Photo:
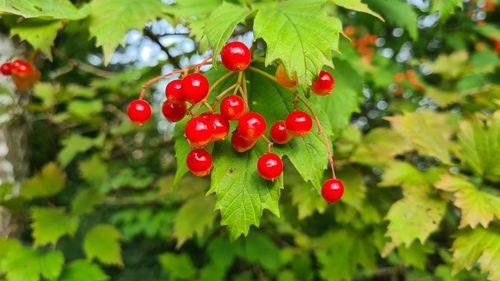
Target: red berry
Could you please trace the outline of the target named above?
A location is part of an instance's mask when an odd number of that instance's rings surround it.
[[[223,116],[229,120],[237,120],[241,118],[244,114],[245,110],[245,104],[243,99],[239,96],[235,95],[231,95],[223,99],[220,106],[220,111]]]
[[[225,139],[229,132],[230,126],[228,120],[221,114],[216,114],[212,115],[210,120],[213,126],[213,132],[212,141],[216,141]]]
[[[11,75],[12,71],[12,64],[7,62],[8,63],[3,63],[0,67],[0,72],[4,75]]]
[[[28,74],[32,71],[32,67],[30,63],[26,61],[22,60],[16,60],[12,62],[11,65],[12,72],[20,76],[23,76]]]
[[[259,113],[255,112],[249,112],[242,116],[239,120],[237,129],[240,134],[243,138],[249,139],[249,140],[258,138],[264,134],[266,130],[266,122],[264,118]]]
[[[286,127],[285,121],[280,120],[273,124],[270,130],[270,133],[271,137],[275,143],[280,144],[285,144],[289,142],[291,140],[292,136],[288,131]]]
[[[178,103],[185,102],[185,98],[183,93],[182,90],[182,80],[174,80],[170,82],[166,85],[165,92],[168,101],[175,103]]]
[[[233,147],[235,151],[242,153],[247,151],[251,149],[255,145],[257,140],[255,139],[249,140],[245,138],[242,137],[238,131],[234,131],[232,134],[231,141]]]
[[[226,44],[223,48],[221,52],[221,57],[223,65],[229,70],[235,72],[240,72],[245,70],[249,66],[251,59],[251,53],[248,47],[244,43],[240,42],[231,42]]]
[[[131,121],[139,125],[141,125],[145,122],[151,117],[152,113],[151,107],[149,103],[145,100],[139,99],[140,100],[135,100],[131,102],[128,106],[128,115]]]
[[[277,155],[273,153],[266,153],[259,158],[257,165],[258,171],[261,177],[267,180],[274,180],[279,177],[282,173],[283,169],[283,164],[281,158]]]
[[[329,72],[325,71],[321,71],[317,78],[317,79],[312,82],[312,91],[318,95],[328,95],[333,90],[335,82],[334,79]]]
[[[322,191],[322,195],[325,200],[329,203],[332,203],[337,201],[340,200],[344,192],[344,187],[343,182],[337,179],[329,179],[323,184]]]
[[[213,133],[213,127],[211,122],[205,118],[198,116],[200,117],[195,117],[189,120],[186,125],[185,130],[185,135],[188,141],[192,146],[197,147],[203,147],[207,145],[211,141]]]
[[[310,132],[313,126],[311,117],[306,112],[298,110],[295,110],[288,115],[286,119],[286,127],[291,134],[294,135],[299,136],[303,136]]]
[[[195,149],[190,151],[186,159],[186,163],[188,168],[194,175],[199,176],[205,176],[209,174],[212,166],[212,158],[210,154],[206,150],[202,149]]]
[[[186,109],[186,104],[183,102],[179,103],[175,103],[168,100],[166,100],[163,104],[162,108],[162,112],[164,116],[168,121],[172,122],[176,122],[182,119],[186,115],[187,107]]]
[[[186,76],[182,81],[182,92],[186,100],[192,104],[196,104],[205,98],[208,94],[209,87],[209,83],[205,76],[199,73],[194,73]]]

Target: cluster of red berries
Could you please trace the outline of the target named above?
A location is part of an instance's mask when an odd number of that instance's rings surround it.
[[[375,44],[378,38],[376,35],[371,34],[367,34],[360,36],[356,37],[357,31],[355,27],[351,26],[344,27],[344,35],[351,37],[351,45],[355,47],[358,53],[362,55],[362,58],[365,63],[371,63],[375,51],[374,48]]]
[[[40,80],[40,72],[33,66],[28,62],[24,60],[18,59],[11,62],[6,62],[0,65],[0,73],[6,76],[11,76],[18,90],[25,91],[31,87],[32,85]]]
[[[423,84],[419,81],[415,73],[415,71],[410,69],[403,73],[399,72],[395,74],[393,79],[397,86],[393,90],[396,95],[400,95],[403,94],[404,90],[405,87],[409,87],[413,90],[421,92],[424,88]]]
[[[281,157],[270,151],[271,143],[265,136],[267,129],[267,122],[260,113],[250,111],[245,100],[241,96],[237,95],[237,91],[221,100],[218,113],[211,106],[209,111],[196,116],[188,109],[186,103],[193,105],[203,102],[206,104],[206,99],[209,94],[210,86],[205,76],[197,72],[185,75],[182,79],[174,80],[167,84],[165,92],[167,98],[162,107],[162,112],[166,119],[172,122],[180,121],[187,113],[191,114],[192,118],[186,123],[184,135],[192,149],[187,155],[186,164],[191,173],[198,176],[204,176],[209,175],[212,167],[212,156],[205,148],[209,143],[223,140],[228,136],[230,129],[230,121],[238,121],[237,127],[231,136],[231,143],[235,151],[242,153],[252,149],[259,138],[264,138],[269,144],[269,152],[260,157],[257,164],[257,169],[260,176],[267,180],[274,180],[281,176],[283,169],[283,163]],[[270,136],[275,144],[286,144],[294,137],[303,137],[311,131],[313,126],[313,120],[309,114],[300,110],[294,110],[283,120],[278,121],[270,127]],[[240,42],[232,42],[225,45],[221,52],[222,64],[231,72],[242,72],[249,67],[251,59],[251,53],[247,46]],[[130,103],[128,109],[128,115],[133,122],[141,124],[147,121],[151,116],[151,106],[141,98]],[[322,70],[312,84],[312,91],[319,95],[327,95],[334,89],[334,78],[327,72]],[[341,182],[335,179],[331,179],[325,182],[322,192],[324,198],[330,203],[339,200],[344,190]],[[290,88],[297,86],[297,79],[290,79],[283,66],[279,64],[275,76],[277,83],[285,87]]]

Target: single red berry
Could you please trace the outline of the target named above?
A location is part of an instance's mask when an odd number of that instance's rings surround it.
[[[180,103],[185,102],[185,98],[183,93],[182,90],[182,80],[177,80],[172,81],[168,83],[165,89],[165,93],[168,101],[172,102],[173,103]]]
[[[321,71],[317,78],[317,79],[312,82],[312,91],[318,95],[326,95],[330,94],[334,87],[335,83],[334,79],[329,72],[325,71]]]
[[[162,112],[164,116],[168,121],[172,122],[176,122],[182,119],[186,115],[187,107],[186,109],[186,104],[183,102],[177,103],[166,100],[163,104],[162,108]]]
[[[273,153],[266,153],[259,158],[257,165],[258,171],[260,176],[265,179],[268,180],[274,180],[279,177],[282,173],[283,169],[283,164],[281,158],[277,155]]]
[[[11,75],[12,71],[12,64],[7,62],[5,63],[3,63],[0,67],[0,72],[4,75]]]
[[[131,121],[139,125],[141,125],[145,122],[151,117],[152,113],[151,107],[149,103],[147,101],[140,99],[131,102],[128,106],[128,115]]]
[[[22,60],[16,60],[11,63],[11,71],[16,74],[20,76],[28,75],[32,70],[32,67],[30,63],[26,61]]]
[[[240,72],[245,70],[249,66],[251,59],[251,53],[248,47],[244,43],[240,42],[231,42],[226,44],[223,48],[221,52],[221,57],[223,65],[229,70],[235,72]]]
[[[211,141],[213,133],[213,127],[211,122],[205,118],[198,116],[200,117],[195,117],[189,120],[186,124],[185,131],[185,135],[188,141],[192,146],[197,147],[203,147],[207,145]]]
[[[199,176],[205,176],[209,174],[212,166],[212,158],[210,154],[206,150],[202,149],[195,149],[190,151],[186,159],[186,163],[188,168],[194,175]]]
[[[238,131],[234,131],[231,138],[231,142],[233,147],[235,151],[242,153],[247,151],[251,149],[255,145],[257,140],[255,139],[249,140],[245,138],[242,137]]]
[[[313,126],[311,117],[306,112],[298,110],[295,110],[288,115],[286,119],[286,129],[287,127],[289,133],[293,135],[299,136],[303,136],[310,132]]]
[[[243,115],[239,120],[237,129],[240,134],[243,138],[252,139],[257,139],[265,133],[266,129],[266,122],[262,115],[256,112],[250,112]]]
[[[199,73],[188,74],[182,81],[182,85],[181,86],[183,95],[186,100],[192,104],[196,104],[205,98],[208,94],[209,87],[209,83],[206,77]]]
[[[244,115],[245,111],[245,104],[243,99],[239,96],[235,95],[231,95],[223,99],[220,106],[220,111],[223,116],[229,120],[237,120],[239,119]]]
[[[292,138],[292,136],[287,130],[285,121],[280,120],[273,124],[270,130],[270,133],[271,137],[275,143],[280,144],[285,144],[289,142]]]
[[[343,182],[337,179],[329,179],[323,184],[322,191],[322,195],[325,200],[329,203],[332,203],[337,201],[340,200],[344,192],[344,187]]]
[[[213,126],[213,132],[212,141],[216,141],[225,139],[225,138],[228,134],[229,133],[230,125],[227,119],[221,114],[213,114],[210,120]]]

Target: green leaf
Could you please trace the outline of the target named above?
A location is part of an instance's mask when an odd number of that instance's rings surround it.
[[[469,59],[469,55],[467,51],[458,51],[448,55],[442,54],[438,56],[438,58],[433,61],[429,65],[433,73],[441,74],[448,78],[458,78],[464,71],[468,63]]]
[[[96,226],[86,233],[85,238],[84,237],[83,247],[87,260],[91,261],[95,258],[104,264],[109,265],[117,265],[122,266],[123,264],[120,245],[121,234],[114,226],[102,224]]]
[[[324,1],[320,0],[294,0],[279,3],[276,7],[269,9],[263,9],[259,11],[254,21],[254,30],[256,38],[261,38],[267,43],[266,64],[269,64],[276,60],[281,60],[291,77],[296,74],[300,83],[306,85],[322,70],[324,66],[332,66],[332,50],[338,50],[339,35],[342,29],[340,21],[336,18],[326,16],[324,10]]]
[[[4,0],[0,2],[0,13],[9,13],[21,16],[25,18],[37,18],[60,19],[78,20],[86,17],[89,12],[88,6],[84,5],[81,9],[77,9],[69,0]]]
[[[369,8],[366,4],[361,2],[361,0],[329,0],[329,1],[334,3],[334,4],[342,7],[348,9],[360,12],[367,13],[375,17],[376,17],[382,21],[384,21],[383,17]]]
[[[257,262],[264,268],[271,272],[276,272],[281,265],[280,256],[280,249],[274,244],[270,238],[260,233],[252,233],[245,241],[243,248],[243,254],[246,259],[250,262]]]
[[[99,114],[103,112],[103,101],[98,99],[89,101],[85,100],[73,100],[68,104],[67,111],[75,117],[84,120],[88,120]]]
[[[462,269],[471,270],[476,263],[479,263],[482,273],[489,272],[488,280],[495,281],[500,280],[500,229],[497,225],[486,229],[479,227],[473,230],[464,230],[459,232],[457,237],[452,246],[453,252],[453,274],[459,273]]]
[[[189,119],[185,118],[181,122],[176,123],[174,132],[175,144],[174,143],[176,162],[177,164],[176,171],[173,185],[177,185],[185,174],[189,171],[186,164],[186,158],[191,149],[189,144],[184,136],[185,126],[188,120]]]
[[[462,228],[468,226],[476,228],[479,224],[486,228],[495,218],[500,221],[500,197],[494,195],[486,192],[481,191],[475,187],[472,183],[463,178],[449,175],[443,175],[440,181],[435,184],[436,187],[443,190],[454,193],[454,197],[453,201],[454,205],[462,211],[460,226]]]
[[[210,258],[211,262],[219,268],[225,269],[229,268],[232,264],[237,254],[240,250],[240,243],[234,242],[231,243],[225,236],[218,236],[210,241],[208,245],[206,250],[207,254]]]
[[[342,202],[343,202],[359,211],[361,211],[363,207],[363,202],[366,196],[366,189],[364,176],[360,171],[356,169],[352,166],[344,167],[337,172],[337,176],[342,179],[346,188],[342,197]]]
[[[104,281],[109,279],[102,269],[96,264],[90,263],[84,260],[75,260],[66,266],[59,279],[59,281]]]
[[[73,159],[77,154],[84,152],[88,150],[96,144],[96,140],[91,138],[84,137],[80,135],[76,134],[71,134],[68,138],[63,141],[64,147],[58,154],[58,160],[63,166],[67,166]]]
[[[80,173],[85,180],[89,183],[94,184],[99,184],[108,178],[108,166],[103,162],[98,154],[94,154],[91,158],[86,160],[79,163],[79,169]]]
[[[461,157],[469,168],[478,175],[494,180],[499,180],[500,178],[500,155],[500,114],[497,114],[490,122],[489,126],[484,126],[477,120],[470,122],[462,122],[460,125],[460,131],[458,135],[459,150]]]
[[[321,267],[320,272],[321,276],[326,280],[332,281],[349,280],[353,279],[354,274],[358,272],[358,266],[365,268],[374,268],[376,260],[376,250],[367,233],[363,233],[349,228],[343,228],[338,230],[328,232],[313,243],[316,249],[315,254]]]
[[[449,17],[455,13],[456,8],[457,8],[463,9],[463,4],[462,0],[432,0],[431,12],[439,12],[441,22],[445,22]]]
[[[63,188],[66,180],[66,176],[64,172],[57,164],[53,163],[48,163],[43,167],[41,171],[34,176],[23,183],[21,189],[21,195],[26,198],[31,199],[37,197],[50,197],[55,195],[59,193]]]
[[[258,174],[256,164],[260,156],[267,151],[267,147],[263,143],[258,143],[252,150],[242,154],[235,152],[231,145],[227,142],[215,144],[213,152],[213,170],[211,174],[211,185],[209,193],[216,193],[216,208],[220,210],[222,219],[221,220],[221,225],[227,225],[232,238],[237,238],[241,235],[247,235],[251,225],[259,226],[261,217],[264,209],[267,209],[279,217],[279,209],[278,202],[280,194],[280,190],[283,186],[282,177],[274,181],[267,181],[261,178]]]
[[[176,280],[180,279],[185,280],[190,280],[195,275],[196,271],[195,267],[193,265],[191,260],[187,254],[183,254],[177,255],[170,253],[166,253],[159,256],[159,260],[160,264],[164,270],[168,273],[171,278],[168,279],[172,280]]]
[[[409,4],[403,1],[385,0],[365,0],[369,7],[375,11],[383,15],[384,17],[389,23],[397,25],[406,29],[409,33],[412,39],[416,41],[418,37],[417,18],[417,14],[412,8]]]
[[[86,188],[79,191],[73,199],[71,203],[71,210],[73,214],[77,215],[81,215],[88,214],[94,211],[95,206],[101,204],[104,200],[105,196],[94,189]]]
[[[432,198],[427,195],[420,193],[414,194],[406,194],[404,198],[394,203],[391,207],[385,219],[389,221],[386,236],[390,237],[395,245],[405,244],[408,248],[415,239],[419,239],[423,245],[431,233],[437,230],[446,210],[446,201]]]
[[[408,142],[413,143],[422,154],[432,155],[444,163],[450,163],[449,147],[450,143],[449,139],[452,132],[451,127],[447,125],[444,116],[438,113],[429,111],[419,111],[421,112],[405,113],[403,115],[385,118],[390,121],[393,128],[402,136],[406,138]]]
[[[89,29],[91,36],[96,38],[96,46],[103,46],[105,64],[109,63],[112,54],[118,45],[122,43],[127,32],[131,29],[137,29],[142,30],[147,22],[161,16],[165,5],[159,0],[145,0],[141,1],[131,0],[95,0],[90,3],[91,15]]]
[[[60,208],[47,208],[35,207],[31,209],[32,215],[32,224],[34,243],[35,247],[49,244],[53,244],[55,245],[60,238],[65,235],[73,236],[77,231],[79,223],[79,217],[66,214],[64,210]]]
[[[321,215],[326,210],[327,206],[326,202],[316,188],[310,184],[306,184],[302,183],[301,179],[297,178],[298,176],[295,177],[290,180],[291,176],[287,174],[286,182],[290,182],[290,184],[286,184],[287,188],[291,187],[292,204],[297,207],[298,211],[298,218],[301,220],[306,218],[312,215],[316,212],[319,212]]]
[[[11,28],[10,31],[11,36],[18,35],[21,39],[29,42],[35,49],[39,49],[52,61],[52,55],[51,48],[57,35],[58,31],[63,25],[62,21],[46,21],[35,19],[27,19],[19,23],[18,23]]]
[[[187,240],[191,238],[196,234],[201,238],[206,228],[210,228],[212,225],[215,217],[214,211],[215,203],[213,197],[209,196],[198,196],[198,197],[190,199],[180,208],[175,218],[174,223],[173,236],[177,237],[177,247],[180,247]]]
[[[206,0],[202,1],[196,0],[176,0],[174,5],[172,7],[168,7],[168,12],[173,13],[174,15],[188,19],[197,19],[204,18],[217,8],[219,5],[223,3],[223,0]]]
[[[239,23],[245,19],[252,12],[242,6],[233,4],[224,1],[219,7],[215,8],[206,21],[204,27],[204,32],[207,37],[211,47],[213,50],[213,57],[217,57],[225,44],[230,37],[238,23]]]
[[[9,251],[2,261],[2,266],[1,266],[6,273],[7,280],[12,281],[39,281],[43,277],[49,280],[54,280],[58,278],[62,270],[64,261],[64,257],[62,253],[58,251],[40,252],[34,250],[30,248],[20,247],[18,249]]]

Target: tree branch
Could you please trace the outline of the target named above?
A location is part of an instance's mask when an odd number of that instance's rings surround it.
[[[179,59],[174,57],[170,52],[169,49],[160,42],[160,38],[161,36],[155,34],[149,29],[144,27],[143,34],[154,42],[167,54],[169,62],[176,68],[179,69],[183,68],[180,65]],[[179,35],[181,34],[177,34],[175,35]]]

